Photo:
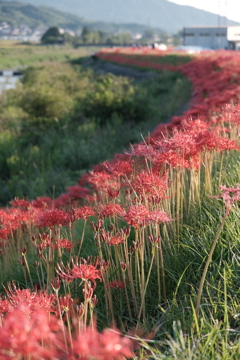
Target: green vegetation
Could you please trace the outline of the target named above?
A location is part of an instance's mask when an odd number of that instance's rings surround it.
[[[0,98],[0,166],[1,176],[0,183],[1,187],[0,202],[4,204],[16,196],[34,198],[41,195],[56,196],[65,190],[66,186],[74,184],[80,176],[94,165],[113,156],[116,152],[120,152],[129,147],[129,144],[141,141],[141,133],[144,137],[159,123],[164,121],[179,110],[190,96],[190,83],[179,74],[170,72],[164,72],[154,79],[137,82],[125,77],[117,77],[111,74],[105,75],[96,74],[91,68],[84,66],[85,60],[76,65],[76,58],[80,56],[80,52],[75,49],[38,47],[21,48],[16,59],[16,50],[8,49],[2,49],[5,53],[5,59],[1,59],[2,67],[20,63],[23,65],[26,58],[26,65],[36,61],[36,65],[27,68],[21,81],[16,89],[3,93]],[[72,59],[73,66],[67,59]],[[40,55],[42,60],[39,65]],[[83,50],[82,55],[87,53]]]
[[[25,68],[33,64],[37,65],[41,65],[53,62],[65,62],[78,59],[80,55],[81,56],[88,56],[97,49],[95,47],[87,48],[79,50],[75,49],[70,46],[69,47],[65,46],[65,47],[51,45],[47,46],[35,45],[26,45],[19,42],[8,40],[0,40],[0,69],[6,69]]]
[[[63,41],[63,37],[60,33],[58,27],[54,26],[55,27],[50,27],[44,34],[41,39],[42,43],[48,44],[61,42]]]
[[[122,32],[115,34],[109,33],[105,31],[97,30],[91,30],[89,26],[84,26],[80,37],[76,38],[75,37],[75,41],[76,45],[85,44],[133,44],[134,41],[132,37],[130,32]]]
[[[107,44],[127,44],[131,45],[134,41],[130,33],[129,32],[116,34],[116,35],[106,33],[100,30],[95,30],[91,31],[88,26],[84,26],[80,36],[70,35],[69,33],[65,32],[61,34],[58,27],[54,26],[49,28],[43,35],[41,39],[42,44],[72,44],[77,47],[78,46],[86,44],[102,44],[100,45]]]

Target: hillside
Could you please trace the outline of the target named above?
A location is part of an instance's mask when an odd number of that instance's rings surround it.
[[[178,5],[166,0],[87,0],[31,0],[31,4],[37,6],[49,6],[62,11],[66,11],[85,18],[95,21],[99,21],[121,23],[136,23],[159,28],[169,32],[174,33],[180,30],[185,26],[200,25],[218,25],[218,16],[212,13],[194,8],[195,7]],[[221,24],[236,25],[239,23],[229,20],[226,23],[226,18],[222,16]]]
[[[72,14],[60,12],[55,9],[49,8],[46,9],[37,7],[30,4],[22,3],[15,1],[0,1],[0,22],[7,22],[14,26],[19,26],[23,24],[35,28],[41,26],[51,26],[55,25],[62,26],[78,27],[84,24],[84,19]]]
[[[101,30],[108,33],[112,33],[128,31],[132,32],[141,33],[150,28],[149,26],[132,23],[127,23],[119,24],[101,21],[91,21],[77,15],[75,15],[49,7],[40,7],[25,3],[14,1],[0,0],[0,24],[5,21],[14,27],[18,27],[24,24],[34,28],[54,26],[58,26],[71,29],[76,31],[81,29],[86,24],[90,30]]]

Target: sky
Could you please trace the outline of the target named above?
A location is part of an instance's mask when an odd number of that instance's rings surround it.
[[[170,1],[177,4],[182,5],[187,5],[191,6],[211,12],[225,16],[230,19],[233,20],[240,22],[240,0],[168,0]]]

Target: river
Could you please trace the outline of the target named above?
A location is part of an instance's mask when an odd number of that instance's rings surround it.
[[[13,89],[15,88],[18,81],[21,78],[22,74],[16,71],[15,73],[13,70],[0,70],[0,94],[5,90]]]

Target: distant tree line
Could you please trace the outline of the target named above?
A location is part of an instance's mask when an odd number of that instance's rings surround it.
[[[71,35],[66,32],[61,34],[58,27],[54,26],[48,29],[43,35],[41,39],[42,43],[46,44],[61,43],[72,43],[73,45],[90,44],[117,44],[115,43],[124,44],[130,44],[135,42],[130,33],[126,32],[121,33],[117,34],[107,34],[100,30],[91,30],[86,26],[83,27],[82,31],[80,36],[75,36]]]
[[[61,44],[66,43],[70,43],[76,46],[86,44],[104,44],[108,45],[115,44],[124,44],[129,45],[134,43],[145,44],[149,44],[155,41],[155,39],[159,37],[160,41],[165,43],[169,43],[169,38],[173,45],[178,45],[180,39],[180,35],[171,36],[167,33],[158,34],[153,30],[149,29],[144,31],[142,38],[138,40],[134,39],[129,32],[123,32],[114,34],[110,34],[99,30],[90,30],[88,26],[84,26],[82,30],[81,35],[77,35],[73,36],[66,32],[62,33],[60,32],[58,27],[54,26],[48,29],[43,35],[41,39],[43,44],[51,44],[56,43]]]

